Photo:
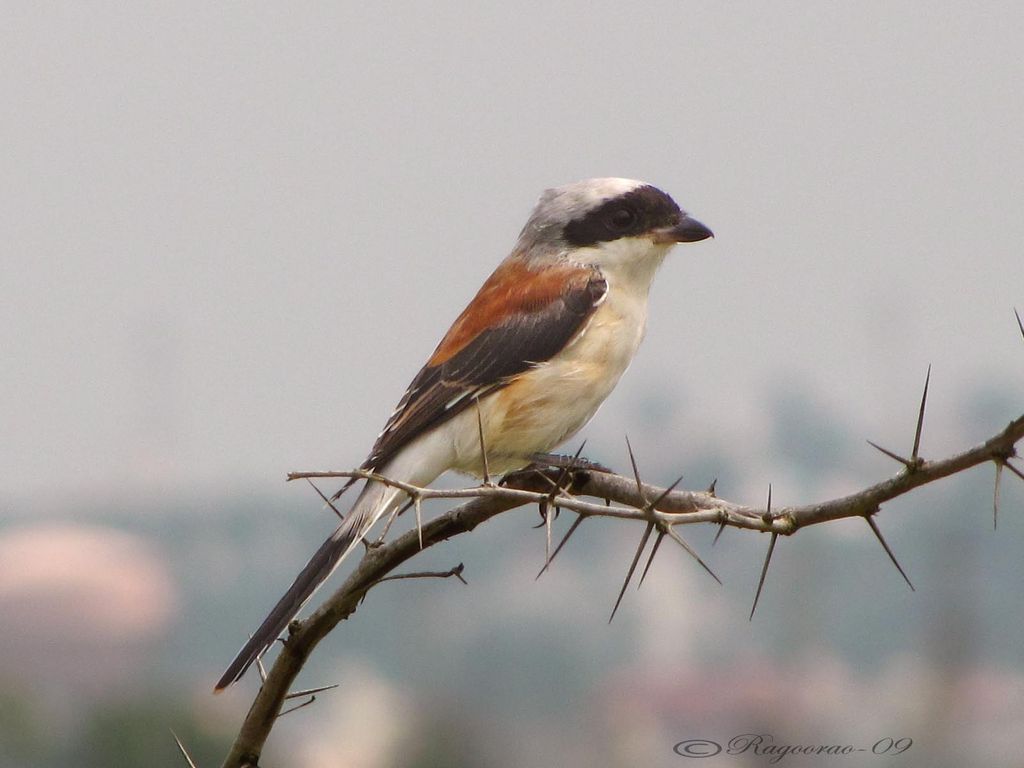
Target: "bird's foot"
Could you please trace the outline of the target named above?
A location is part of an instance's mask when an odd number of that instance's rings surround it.
[[[613,470],[599,463],[580,456],[575,456],[547,453],[537,453],[530,456],[533,460],[532,468],[541,468],[552,467],[561,469],[593,471],[612,474]]]

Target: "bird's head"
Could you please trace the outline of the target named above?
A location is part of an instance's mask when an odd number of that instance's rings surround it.
[[[656,267],[671,247],[678,243],[699,241],[713,236],[712,231],[682,210],[668,194],[645,182],[618,178],[596,178],[577,182],[545,191],[521,233],[518,250],[544,259],[555,255],[601,267],[615,268],[650,263]]]

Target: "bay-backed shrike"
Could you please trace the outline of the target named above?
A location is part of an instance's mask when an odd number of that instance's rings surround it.
[[[362,466],[388,478],[423,487],[448,470],[483,475],[481,441],[486,447],[489,471],[499,475],[528,465],[533,454],[549,452],[588,423],[629,365],[644,335],[648,295],[653,276],[673,245],[712,237],[712,231],[683,212],[669,195],[643,182],[599,177],[545,191],[511,251],[456,320],[405,393]],[[215,685],[218,691],[237,681],[260,653],[265,652],[319,586],[383,516],[397,510],[406,498],[401,490],[370,480],[337,530],[325,541]]]

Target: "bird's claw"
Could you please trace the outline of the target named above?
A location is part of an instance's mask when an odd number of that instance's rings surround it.
[[[550,467],[562,469],[592,471],[612,474],[613,470],[599,463],[583,457],[576,457],[567,455],[546,453],[536,453],[531,456],[535,467],[543,468]]]

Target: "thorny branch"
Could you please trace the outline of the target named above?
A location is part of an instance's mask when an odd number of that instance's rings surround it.
[[[1017,457],[1016,444],[1024,438],[1024,414],[983,443],[943,460],[926,460],[919,454],[927,391],[926,378],[910,459],[871,443],[903,467],[896,475],[845,497],[807,505],[773,508],[770,490],[765,508],[730,502],[715,495],[714,482],[707,491],[676,490],[679,481],[666,489],[644,483],[630,445],[632,476],[619,475],[574,456],[509,475],[496,485],[489,480],[478,487],[445,490],[413,486],[367,471],[289,473],[288,480],[322,478],[371,479],[403,490],[419,513],[421,502],[432,499],[464,500],[462,504],[424,523],[418,515],[416,529],[371,547],[342,584],[308,619],[293,621],[269,673],[259,662],[262,684],[223,766],[232,768],[255,767],[277,717],[314,702],[316,693],[333,686],[289,693],[291,686],[317,644],[341,621],[352,615],[371,588],[388,579],[462,577],[462,563],[446,572],[390,573],[422,550],[470,530],[494,516],[523,505],[538,504],[545,524],[550,525],[550,509],[573,511],[577,517],[553,552],[548,538],[542,575],[585,519],[607,517],[641,521],[646,527],[620,593],[620,601],[653,531],[658,534],[643,572],[647,572],[664,536],[671,538],[717,578],[675,530],[682,525],[707,523],[736,528],[772,534],[756,594],[760,595],[778,536],[790,536],[802,528],[851,517],[862,517],[912,590],[910,581],[882,536],[874,517],[882,504],[926,484],[991,461],[997,472],[993,499],[994,515],[998,512],[999,484],[1004,468],[1024,481],[1024,470],[1010,462]],[[282,712],[286,700],[309,695],[308,701]]]
[[[482,486],[452,489],[420,488],[367,471],[297,472],[288,474],[288,480],[307,478],[358,478],[373,479],[401,489],[420,500],[441,499],[469,499],[492,502],[506,509],[523,505],[548,503],[583,516],[608,517],[637,520],[670,526],[704,523],[713,523],[762,532],[790,535],[803,527],[851,517],[861,517],[876,513],[881,504],[926,484],[990,461],[1007,468],[1024,480],[1024,471],[1008,461],[1017,456],[1013,446],[1024,437],[1024,419],[1024,414],[986,442],[947,459],[930,461],[919,458],[895,476],[846,497],[807,505],[784,507],[774,511],[730,502],[706,491],[668,490],[616,474],[587,470],[577,473],[570,490],[553,495],[547,490],[535,489],[518,473],[499,486]],[[648,499],[664,495],[656,509],[647,509]],[[606,499],[617,504],[612,506],[585,500],[581,497]]]

